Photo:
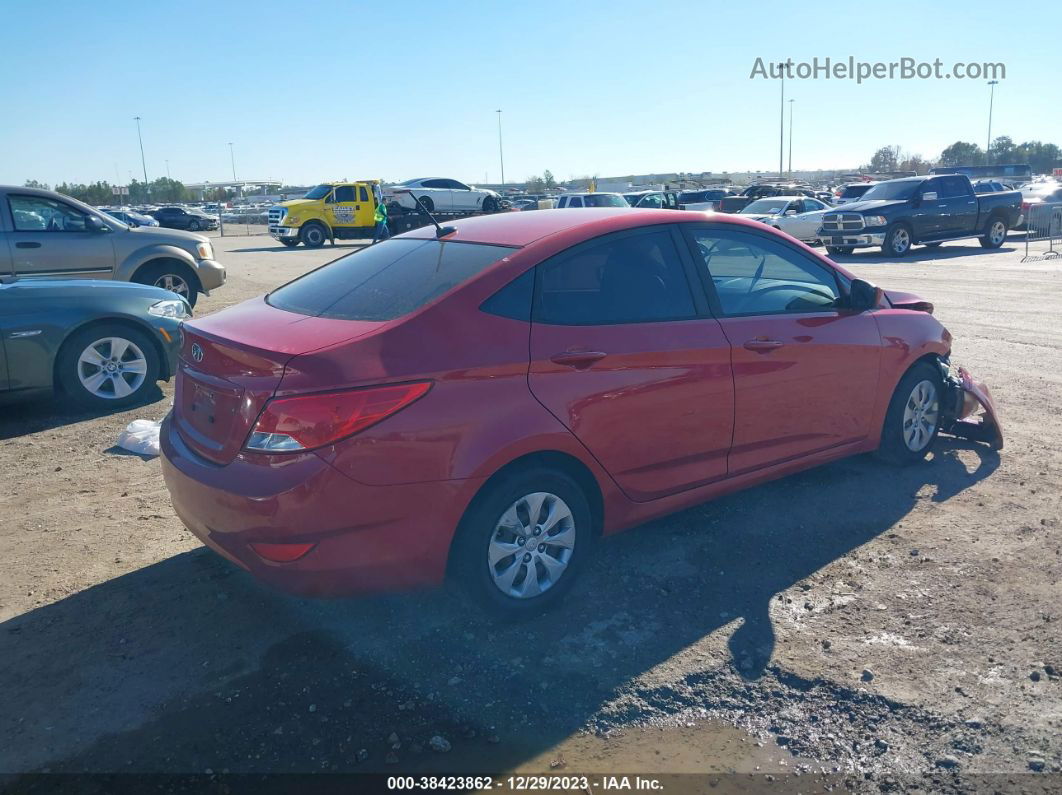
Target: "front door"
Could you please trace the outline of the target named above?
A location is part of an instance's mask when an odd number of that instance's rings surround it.
[[[691,230],[692,249],[707,279],[714,311],[731,346],[735,391],[735,426],[728,467],[731,476],[865,438],[871,431],[869,423],[876,401],[881,342],[876,322],[870,313],[857,313],[841,308],[839,275],[835,270],[783,241],[756,234],[706,226]]]
[[[692,263],[682,253],[682,239],[668,225],[596,238],[538,265],[533,315],[529,383],[534,396],[578,438],[632,500],[646,501],[725,477],[734,408],[729,346],[717,321],[709,316],[701,287],[691,291]]]
[[[361,215],[362,206],[367,205],[367,201],[363,203],[359,199],[356,186],[352,185],[337,186],[325,206],[327,219],[330,226],[334,228],[348,228],[362,225],[358,222]],[[364,224],[368,226],[372,224]]]
[[[961,176],[944,176],[941,180],[941,192],[940,197],[947,208],[946,224],[942,226],[941,234],[958,236],[972,232],[977,225],[978,213],[978,202],[976,196],[971,191],[968,180]]]
[[[86,225],[86,214],[81,210],[64,202],[46,197],[30,195],[8,194],[8,205],[13,231],[8,237],[13,270],[19,276],[110,278],[114,268],[115,254],[112,238],[114,231],[91,231]]]

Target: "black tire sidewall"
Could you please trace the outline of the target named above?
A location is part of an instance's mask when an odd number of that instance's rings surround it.
[[[943,382],[939,370],[927,362],[919,362],[910,368],[900,380],[895,389],[887,410],[878,453],[881,458],[897,465],[908,465],[923,460],[933,448],[939,434],[944,405]],[[931,380],[937,388],[938,404],[938,420],[931,439],[921,451],[916,452],[909,449],[903,441],[903,415],[904,407],[915,385],[923,380]]]
[[[65,395],[82,406],[94,408],[120,408],[133,405],[143,401],[144,397],[157,383],[160,371],[160,361],[156,346],[146,333],[120,323],[102,323],[76,332],[63,343],[57,362],[57,379]],[[144,354],[147,364],[145,379],[139,388],[130,395],[123,398],[110,399],[100,398],[87,391],[80,382],[77,371],[78,360],[82,352],[89,344],[105,337],[121,337],[135,344]]]
[[[910,251],[913,244],[910,228],[901,223],[890,227],[886,235],[883,247],[884,252],[888,257],[898,258],[906,256]],[[908,237],[908,244],[906,249],[902,252],[896,252],[892,244],[894,235],[901,230],[907,231]]]
[[[595,536],[592,512],[583,489],[569,476],[560,470],[537,467],[510,474],[487,486],[487,490],[478,496],[461,521],[455,541],[453,570],[463,586],[471,591],[475,601],[494,613],[510,617],[530,617],[558,603],[576,581],[590,553]],[[486,560],[487,548],[499,518],[518,498],[539,491],[550,492],[562,498],[571,510],[575,521],[576,541],[571,560],[562,578],[544,593],[530,599],[515,599],[500,592],[491,577]]]
[[[314,223],[305,226],[300,234],[301,241],[309,248],[319,248],[323,246],[327,239],[327,235],[323,227],[320,224]],[[311,242],[310,237],[315,232],[320,232],[320,242]]]
[[[1001,247],[1006,240],[1007,229],[1006,222],[1001,218],[997,216],[989,219],[985,229],[985,234],[979,240],[982,247],[988,249],[996,249]],[[997,245],[990,240],[991,228],[998,222],[1004,223],[1004,232],[1003,237]]]
[[[434,204],[430,197],[425,196],[420,198],[420,203],[428,212],[432,212],[434,209]]]

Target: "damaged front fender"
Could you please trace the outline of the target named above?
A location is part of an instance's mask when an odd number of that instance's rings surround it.
[[[941,432],[958,437],[988,443],[995,451],[1003,448],[1002,430],[991,394],[984,384],[975,380],[965,368],[955,366],[942,358],[941,365],[945,394],[942,403]]]

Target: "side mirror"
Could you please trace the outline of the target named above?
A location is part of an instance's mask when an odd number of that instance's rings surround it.
[[[790,210],[786,210],[784,214],[787,216],[793,216],[799,213],[796,209],[788,209]]]
[[[862,279],[854,279],[850,286],[847,303],[849,308],[861,312],[876,308],[881,302],[883,295],[882,289]]]
[[[938,192],[924,192],[921,197],[922,201],[936,201],[938,198]]]
[[[95,232],[103,232],[110,231],[110,227],[105,224],[99,217],[92,215],[86,215],[85,226],[86,231]]]

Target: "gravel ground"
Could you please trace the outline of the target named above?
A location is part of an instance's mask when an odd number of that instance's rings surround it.
[[[1019,243],[986,254],[973,242],[916,251],[899,263],[866,252],[842,261],[877,284],[924,294],[956,338],[954,356],[990,385],[999,404],[1007,443],[1001,454],[972,443],[944,439],[926,464],[897,471],[867,456],[842,461],[698,507],[605,541],[566,609],[526,623],[499,622],[471,609],[452,589],[329,602],[301,600],[269,591],[199,546],[173,515],[156,461],[122,453],[113,446],[121,428],[134,418],[162,418],[173,390],[164,384],[153,404],[105,416],[74,413],[57,402],[4,408],[0,416],[0,517],[0,693],[0,774],[33,771],[493,771],[562,768],[568,771],[835,773],[849,786],[886,789],[914,782],[928,789],[1049,789],[1062,783],[1062,693],[1060,489],[1062,478],[1062,260],[1022,263]],[[287,250],[262,236],[215,240],[230,282],[200,303],[201,315],[251,297],[355,247]]]

